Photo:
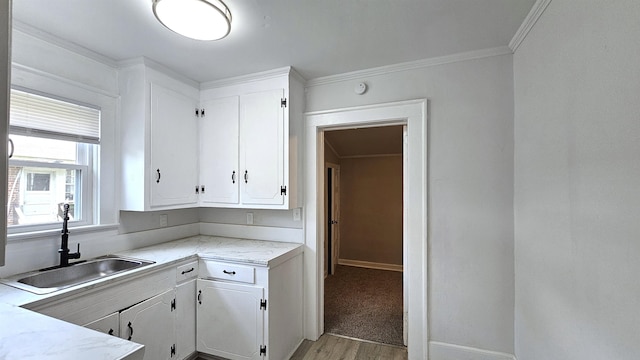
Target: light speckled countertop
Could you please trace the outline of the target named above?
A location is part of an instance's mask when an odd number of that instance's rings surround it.
[[[155,264],[105,278],[77,285],[48,294],[38,295],[0,283],[0,359],[35,359],[60,360],[84,358],[89,359],[124,359],[131,360],[142,359],[142,346],[135,343],[97,332],[24,309],[34,304],[42,304],[65,296],[69,296],[93,288],[105,286],[121,281],[131,276],[144,274],[192,258],[201,258],[249,264],[256,266],[273,267],[302,252],[302,244],[205,236],[195,236],[148,247],[116,253],[117,255],[153,261]]]

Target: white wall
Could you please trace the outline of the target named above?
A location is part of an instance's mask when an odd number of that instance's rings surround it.
[[[429,215],[429,318],[430,340],[439,342],[436,347],[446,344],[452,344],[513,354],[513,309],[514,305],[513,244],[513,95],[512,56],[508,54],[382,74],[371,72],[350,75],[348,80],[313,81],[307,91],[307,112],[421,98],[429,98]],[[358,97],[353,91],[355,84],[365,80],[370,87],[366,94]],[[457,356],[454,350],[440,356]]]
[[[516,273],[515,339],[517,360],[574,360],[605,359],[628,360],[640,358],[640,348],[640,156],[640,3],[636,0],[600,1],[553,0],[514,55],[515,99],[515,251]]]

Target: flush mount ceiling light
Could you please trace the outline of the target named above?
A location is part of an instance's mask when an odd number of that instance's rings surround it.
[[[225,37],[229,34],[231,26],[231,13],[225,4],[219,0],[153,0],[153,12],[157,19],[167,28],[177,33],[190,38],[198,40],[217,40]]]

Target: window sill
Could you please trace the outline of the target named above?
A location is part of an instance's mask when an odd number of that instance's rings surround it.
[[[14,242],[25,240],[29,240],[42,238],[56,236],[60,236],[61,232],[59,229],[49,229],[47,230],[26,232],[11,234],[7,234],[7,243]],[[113,230],[117,230],[120,226],[117,224],[105,224],[103,225],[92,225],[73,227],[69,227],[69,232],[75,234],[98,232]]]

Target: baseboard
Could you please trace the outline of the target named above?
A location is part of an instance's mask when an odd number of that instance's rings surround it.
[[[449,360],[453,359],[460,360],[517,360],[513,354],[492,351],[441,342],[429,341],[429,360]]]
[[[200,234],[205,235],[226,237],[274,241],[278,241],[296,243],[304,243],[304,234],[303,229],[292,228],[272,227],[246,225],[211,223],[200,223]]]
[[[391,264],[379,263],[363,261],[346,259],[339,259],[338,262],[339,265],[353,266],[356,267],[368,268],[382,270],[386,270],[402,272],[403,270],[403,265]]]

